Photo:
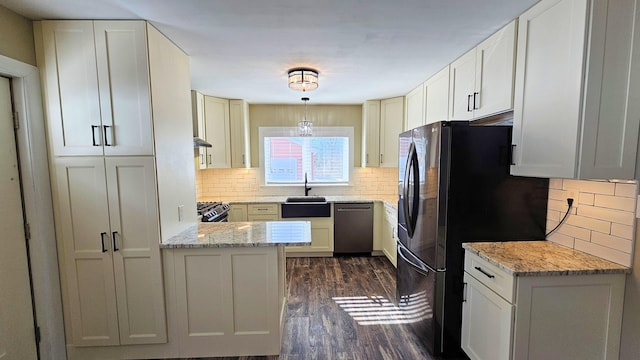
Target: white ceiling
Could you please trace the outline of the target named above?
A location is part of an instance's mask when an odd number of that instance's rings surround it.
[[[0,0],[0,4],[31,19],[147,19],[190,56],[192,88],[205,94],[228,98],[241,98],[253,103],[300,103],[301,93],[287,88],[287,70],[294,67],[307,66],[319,70],[319,89],[304,94],[311,98],[310,104],[357,104],[369,99],[386,98],[403,95],[527,9],[539,0],[88,0]]]

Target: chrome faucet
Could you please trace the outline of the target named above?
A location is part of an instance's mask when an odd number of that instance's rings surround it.
[[[305,192],[305,196],[307,196],[309,195],[309,191],[313,188],[308,186],[307,177],[307,173],[305,172],[304,186]]]

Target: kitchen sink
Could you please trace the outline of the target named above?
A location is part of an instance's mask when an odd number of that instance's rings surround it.
[[[326,198],[321,196],[305,196],[303,197],[290,197],[286,199],[286,203],[326,203]]]
[[[281,218],[298,218],[321,217],[331,217],[331,205],[326,202],[326,198],[317,196],[307,196],[305,197],[291,197],[287,198],[285,203],[281,204]]]

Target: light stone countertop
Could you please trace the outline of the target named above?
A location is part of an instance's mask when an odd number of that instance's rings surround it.
[[[548,241],[511,241],[509,242],[491,242],[463,243],[463,248],[475,254],[515,276],[583,275],[592,274],[612,274],[629,273],[631,269],[604,259]]]
[[[397,208],[397,196],[381,198],[373,198],[357,196],[324,196],[329,203],[368,203],[378,201],[380,201],[393,208]],[[276,203],[284,203],[288,196],[271,196],[267,197],[258,197],[247,199],[236,199],[228,201],[231,204],[253,204]],[[313,195],[312,197],[321,196],[319,195]]]
[[[311,245],[311,223],[307,221],[268,221],[264,222],[233,222],[205,223],[201,222],[160,244],[160,248],[170,249],[183,248],[250,247],[289,246],[300,246]]]

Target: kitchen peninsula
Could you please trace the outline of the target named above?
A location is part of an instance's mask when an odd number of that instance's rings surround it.
[[[168,312],[173,312],[176,323],[170,334],[170,338],[178,348],[176,353],[181,357],[264,355],[276,355],[280,353],[280,348],[286,301],[285,288],[285,263],[284,246],[302,246],[311,244],[311,227],[308,221],[268,221],[255,222],[199,223],[162,243],[166,288],[168,300]]]

